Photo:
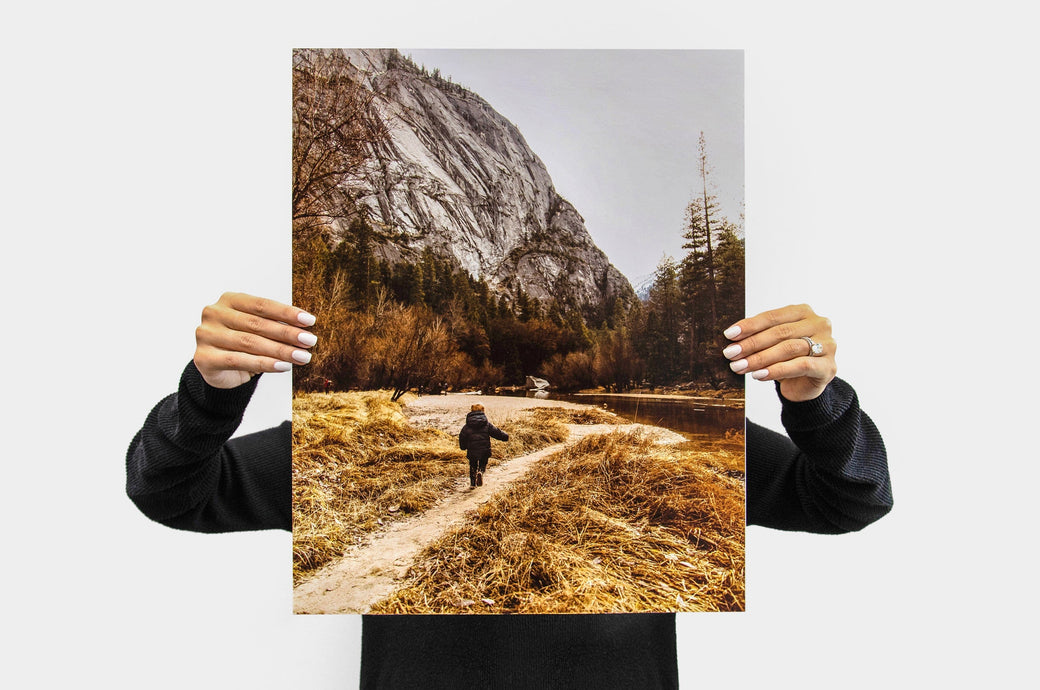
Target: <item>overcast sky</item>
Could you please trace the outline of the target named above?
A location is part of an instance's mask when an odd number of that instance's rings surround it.
[[[696,163],[699,132],[706,134],[710,173],[723,215],[737,222],[744,193],[744,55],[740,50],[427,50],[401,48],[402,53],[477,93],[518,127],[532,149],[545,164],[558,192],[577,208],[595,242],[635,286],[652,272],[664,254],[681,256],[684,208],[701,188]]]

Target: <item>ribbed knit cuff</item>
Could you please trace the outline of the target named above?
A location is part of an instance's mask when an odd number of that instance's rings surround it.
[[[220,389],[209,385],[204,379],[193,361],[189,361],[182,374],[180,381],[180,391],[188,396],[195,405],[207,414],[231,417],[240,417],[247,405],[258,384],[260,374],[254,376],[248,381],[234,388],[228,389]]]
[[[827,426],[841,417],[856,400],[855,391],[849,384],[838,378],[834,378],[819,396],[811,400],[798,402],[788,400],[780,393],[780,381],[776,382],[776,392],[782,403],[781,421],[788,432],[811,431]]]

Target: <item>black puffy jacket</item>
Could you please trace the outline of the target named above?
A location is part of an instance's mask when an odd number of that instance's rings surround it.
[[[491,437],[501,441],[508,441],[508,435],[490,423],[483,411],[473,411],[467,414],[466,424],[461,430],[459,436],[459,443],[460,449],[467,450],[467,458],[481,460],[491,457]]]

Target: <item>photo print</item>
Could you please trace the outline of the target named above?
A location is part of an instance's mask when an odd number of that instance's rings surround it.
[[[312,361],[293,370],[293,551],[295,613],[453,614],[735,611],[744,610],[744,385],[723,356],[723,329],[744,316],[744,56],[742,51],[298,49],[292,54],[292,213],[293,303],[317,317]]]

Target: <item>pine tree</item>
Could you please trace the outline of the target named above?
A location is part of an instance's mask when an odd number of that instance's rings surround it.
[[[689,250],[696,258],[697,270],[702,271],[706,274],[706,285],[709,304],[710,323],[717,323],[717,297],[715,257],[714,255],[715,235],[718,231],[718,206],[716,196],[708,194],[708,169],[705,138],[702,130],[699,139],[699,149],[698,164],[701,180],[702,194],[694,199],[687,207],[687,230],[682,237],[687,240],[682,247]]]
[[[721,323],[732,323],[744,317],[745,289],[745,240],[737,235],[738,228],[726,222],[720,234],[717,254],[718,278],[718,316]]]
[[[422,263],[418,263],[413,266],[409,276],[409,303],[415,305],[422,305],[426,304],[426,280]]]
[[[354,245],[353,258],[350,275],[352,297],[363,310],[367,310],[371,305],[373,301],[376,273],[376,259],[373,252],[373,230],[367,219],[366,215],[363,211],[352,222],[349,229]]]
[[[680,280],[686,329],[685,345],[689,372],[696,378],[708,378],[716,385],[726,378],[728,368],[718,362],[717,351],[720,347],[720,329],[744,316],[744,267],[743,240],[738,237],[736,227],[719,213],[717,198],[709,193],[710,168],[707,159],[705,136],[700,134],[698,163],[701,193],[687,205],[684,249],[689,250],[681,263]]]
[[[663,257],[656,270],[654,282],[650,289],[645,307],[645,317],[642,336],[642,356],[645,361],[647,377],[655,384],[674,382],[680,375],[682,366],[681,339],[683,330],[682,317],[682,297],[680,289],[678,268],[671,257]]]
[[[422,253],[420,262],[416,267],[422,269],[420,273],[417,269],[416,276],[417,282],[421,276],[422,290],[426,304],[433,306],[437,304],[436,281],[437,277],[433,253],[429,247],[425,247]]]

